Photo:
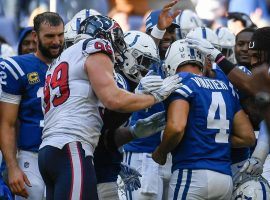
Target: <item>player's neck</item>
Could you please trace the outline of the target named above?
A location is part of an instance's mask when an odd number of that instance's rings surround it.
[[[51,59],[45,56],[38,50],[35,52],[35,56],[39,58],[39,59],[48,65],[52,63],[53,59]]]

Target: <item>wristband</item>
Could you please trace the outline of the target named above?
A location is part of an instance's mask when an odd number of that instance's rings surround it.
[[[227,75],[235,68],[235,65],[229,61],[220,53],[216,58],[215,62],[216,62],[223,72]]]
[[[216,64],[219,64],[225,57],[226,56],[221,56],[216,62]]]
[[[167,29],[163,30],[158,29],[157,25],[155,25],[152,30],[151,33],[151,34],[154,38],[161,39],[162,39],[166,31],[166,30]]]

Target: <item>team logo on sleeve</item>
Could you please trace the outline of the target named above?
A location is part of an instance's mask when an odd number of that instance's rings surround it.
[[[27,76],[29,84],[35,84],[39,82],[40,82],[39,76],[37,72],[30,72],[32,73],[28,73]]]

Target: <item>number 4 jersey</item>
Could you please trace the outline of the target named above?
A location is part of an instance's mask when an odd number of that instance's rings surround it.
[[[231,171],[230,165],[231,163],[230,153],[231,145],[229,141],[229,136],[231,133],[233,121],[235,113],[241,109],[237,95],[229,85],[229,81],[226,79],[220,80],[203,77],[188,73],[180,73],[180,75],[183,79],[183,86],[170,95],[166,102],[167,107],[172,101],[180,99],[188,101],[190,106],[189,113],[184,135],[181,141],[172,153],[173,157],[173,165],[172,170],[181,169],[207,169],[230,175]]]
[[[84,65],[86,60],[89,55],[99,52],[103,52],[108,55],[113,59],[114,57],[111,45],[108,41],[100,39],[89,39],[80,41],[64,51],[54,63],[50,67],[46,75],[46,81],[44,89],[44,104],[45,109],[44,126],[41,148],[44,146],[49,145],[62,149],[65,144],[76,141],[81,142],[87,154],[92,155],[93,151],[97,144],[100,135],[100,131],[103,124],[98,108],[99,101],[91,87]]]
[[[18,141],[18,148],[23,150],[30,151],[38,151],[41,141],[41,137],[43,125],[43,115],[41,102],[41,98],[43,94],[43,87],[45,83],[45,77],[48,66],[37,57],[33,54],[26,54],[26,55],[11,57],[7,57],[1,60],[0,65],[0,79],[2,79],[2,88],[3,92],[0,101],[19,105],[18,117],[20,122],[19,128]]]

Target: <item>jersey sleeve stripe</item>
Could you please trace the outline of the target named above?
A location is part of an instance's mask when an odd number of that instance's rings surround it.
[[[187,92],[191,94],[193,92],[187,85],[183,85],[181,88],[185,89]]]
[[[17,81],[19,77],[18,76],[16,73],[8,63],[2,61],[0,64],[3,65],[4,65],[4,66],[13,76]]]
[[[178,89],[174,91],[180,94],[186,98],[189,96],[186,92],[181,89]]]
[[[15,95],[7,93],[3,91],[2,90],[0,101],[3,102],[14,104],[15,104],[19,105],[21,100],[21,95]]]
[[[22,77],[23,76],[25,75],[25,74],[21,68],[15,60],[9,57],[4,58],[9,61],[9,62],[13,64],[13,65]]]

